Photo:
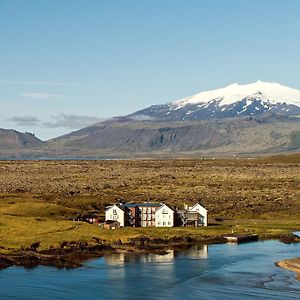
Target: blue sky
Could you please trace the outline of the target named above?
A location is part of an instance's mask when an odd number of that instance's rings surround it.
[[[205,90],[221,87],[234,82],[245,83],[261,80],[277,82],[300,89],[300,22],[299,17],[300,1],[296,0],[202,0],[118,0],[0,0],[0,94],[1,112],[0,127],[32,132],[44,140],[66,133],[102,119],[118,115],[123,115],[154,104],[164,103]]]

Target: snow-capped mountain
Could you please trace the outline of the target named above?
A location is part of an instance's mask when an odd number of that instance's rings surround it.
[[[300,118],[291,116],[300,115],[300,91],[274,83],[258,82],[245,85],[232,84],[224,88],[204,92],[163,105],[155,105],[127,116],[116,117],[93,125],[52,140],[48,141],[48,152],[66,156],[95,155],[112,158],[127,157],[163,157],[169,157],[208,156],[256,155],[292,152],[300,150]],[[190,119],[194,122],[185,122]]]
[[[244,116],[260,116],[267,113],[282,115],[300,115],[300,90],[295,89],[276,83],[257,81],[258,82],[242,85],[235,83],[223,88],[203,92],[163,105],[154,105],[148,108],[136,112],[130,115],[130,117],[139,120],[147,119],[162,120],[195,120],[221,118],[226,118]]]

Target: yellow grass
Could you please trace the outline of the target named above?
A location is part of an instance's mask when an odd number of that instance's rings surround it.
[[[1,214],[0,233],[0,252],[5,253],[30,247],[34,242],[40,242],[39,250],[48,249],[52,247],[57,248],[65,241],[87,242],[90,245],[96,244],[100,240],[106,244],[111,244],[120,240],[124,243],[129,241],[129,239],[142,236],[154,239],[169,239],[175,237],[190,237],[201,240],[211,238],[232,232],[241,234],[256,233],[270,237],[283,233],[287,233],[300,228],[299,219],[294,219],[287,222],[280,222],[280,219],[272,220],[256,219],[258,220],[235,220],[224,222],[224,224],[198,228],[185,228],[181,227],[173,228],[130,228],[128,227],[115,230],[107,230],[100,228],[96,225],[87,224],[87,223],[53,219],[41,217],[34,217],[14,216]]]

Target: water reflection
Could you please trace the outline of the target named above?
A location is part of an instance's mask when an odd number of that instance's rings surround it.
[[[196,245],[198,244],[191,246],[190,248],[185,250],[186,251],[181,251],[178,253],[182,256],[189,257],[187,258],[199,259],[199,258],[203,259],[207,259],[208,257],[208,245]]]
[[[104,256],[105,261],[107,265],[114,266],[123,266],[127,263],[149,263],[158,262],[162,263],[171,262],[174,260],[175,256],[175,251],[173,250],[168,250],[167,253],[161,254],[137,254],[127,253],[113,254]]]
[[[208,258],[208,245],[193,245],[183,251],[173,250],[168,250],[163,254],[142,254],[124,253],[105,255],[104,257],[106,265],[115,266],[123,266],[127,263],[172,263],[177,256],[181,256],[198,259],[200,258],[204,259]]]

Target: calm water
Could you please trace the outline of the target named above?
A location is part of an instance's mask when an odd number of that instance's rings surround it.
[[[0,272],[0,299],[145,299],[285,299],[300,299],[300,282],[295,279],[295,273],[276,267],[273,262],[283,259],[300,256],[300,244],[284,245],[277,241],[266,241],[234,245],[223,245],[195,246],[185,251],[171,251],[165,255],[110,255],[90,261],[81,268],[70,270],[59,270],[49,267],[40,267],[30,270],[13,267]]]

